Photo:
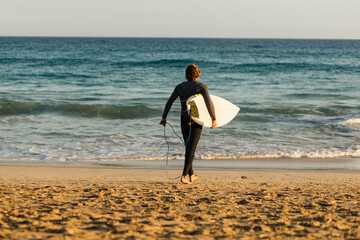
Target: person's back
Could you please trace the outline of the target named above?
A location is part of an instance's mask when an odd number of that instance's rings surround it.
[[[169,103],[174,100],[179,96],[181,103],[181,116],[189,118],[190,117],[187,112],[187,109],[186,102],[188,98],[196,94],[202,94],[206,103],[208,103],[210,109],[209,112],[213,119],[215,119],[215,115],[214,112],[215,112],[212,106],[210,97],[208,92],[208,88],[206,84],[198,81],[187,81],[177,85],[173,93],[169,99]],[[167,103],[164,113],[166,113],[169,111],[171,106]]]

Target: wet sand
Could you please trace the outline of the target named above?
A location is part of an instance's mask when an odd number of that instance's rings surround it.
[[[360,171],[341,172],[291,171],[218,171],[202,170],[196,172],[199,176],[198,181],[190,185],[181,184],[178,180],[172,181],[167,179],[163,169],[131,169],[111,167],[96,167],[37,165],[0,165],[0,238],[13,239],[223,239],[360,239]],[[170,170],[170,176],[176,176],[181,170]]]

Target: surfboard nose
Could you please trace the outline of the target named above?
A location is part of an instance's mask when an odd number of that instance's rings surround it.
[[[192,120],[201,125],[208,128],[212,128],[212,119],[209,113],[204,99],[201,94],[197,94],[188,98],[186,103],[189,114],[191,116]],[[220,97],[213,95],[209,95],[214,105],[217,123],[217,127],[221,127],[233,120],[240,110],[240,108],[228,101]]]

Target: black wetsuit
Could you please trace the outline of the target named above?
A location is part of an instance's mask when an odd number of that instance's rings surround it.
[[[192,167],[192,163],[195,155],[196,148],[200,138],[202,130],[202,126],[190,120],[190,116],[188,114],[186,104],[187,99],[191,96],[195,94],[201,94],[204,98],[207,107],[212,120],[216,120],[215,115],[214,107],[209,95],[207,86],[203,83],[198,81],[188,81],[180,84],[176,86],[172,94],[168,100],[165,106],[162,118],[166,119],[168,113],[173,103],[177,97],[180,97],[181,103],[181,128],[184,142],[188,141],[186,146],[185,157],[185,161],[183,173],[183,176],[190,175],[190,176],[194,174]],[[190,131],[190,123],[191,125],[191,134]],[[190,132],[190,138],[188,139]]]

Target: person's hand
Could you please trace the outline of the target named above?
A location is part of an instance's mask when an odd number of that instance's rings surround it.
[[[161,125],[165,127],[166,125],[166,119],[164,118],[162,118],[160,122],[160,126]]]
[[[212,125],[211,129],[214,129],[217,125],[217,121],[215,120],[212,121]]]

